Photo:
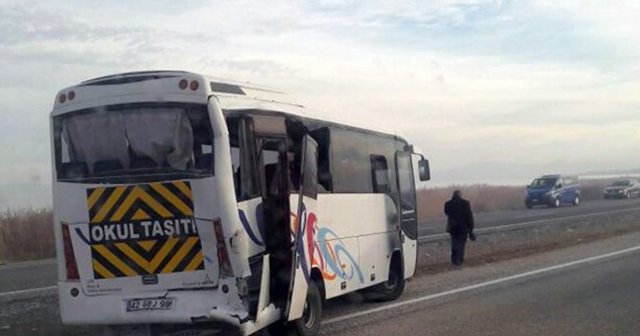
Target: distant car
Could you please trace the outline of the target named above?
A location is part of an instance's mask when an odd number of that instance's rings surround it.
[[[546,175],[535,179],[527,188],[525,203],[526,207],[530,209],[534,206],[539,205],[545,205],[549,207],[559,207],[563,204],[569,204],[575,206],[579,205],[582,199],[578,177],[574,177],[559,175]]]
[[[620,198],[625,198],[640,197],[640,184],[637,180],[631,179],[622,179],[624,180],[619,180],[606,187],[603,195],[605,199]]]

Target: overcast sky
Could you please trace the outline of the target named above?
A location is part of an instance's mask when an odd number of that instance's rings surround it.
[[[348,119],[398,129],[429,155],[435,182],[495,181],[551,172],[579,172],[595,170],[640,168],[640,1],[374,1],[186,1],[164,0],[127,1],[81,0],[55,1],[1,0],[0,5],[0,125],[0,184],[27,182],[50,183],[50,161],[48,115],[57,90],[92,77],[121,72],[150,69],[181,69],[264,84],[290,92],[307,106]]]

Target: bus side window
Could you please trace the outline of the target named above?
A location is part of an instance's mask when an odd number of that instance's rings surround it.
[[[232,168],[234,184],[235,193],[238,200],[240,199],[240,151],[239,147],[235,146],[236,147],[232,146],[231,148]]]
[[[373,188],[373,193],[380,193],[391,194],[391,186],[388,165],[385,156],[381,155],[371,155],[371,172]]]
[[[335,127],[331,129],[331,147],[330,151],[331,161],[331,169],[333,181],[333,193],[373,193],[370,157],[371,153],[367,134],[357,131]]]
[[[229,140],[231,148],[232,168],[236,197],[239,202],[260,196],[260,186],[257,171],[255,140],[253,130],[253,124],[249,118],[227,118],[227,122],[229,133]]]
[[[263,172],[262,180],[262,184],[261,186],[263,195],[276,195],[278,191],[278,178],[280,175],[280,170],[282,169],[279,164],[279,154],[278,141],[271,141],[265,138],[258,139],[259,157],[258,161]]]
[[[321,127],[310,132],[311,137],[318,143],[318,161],[317,165],[318,175],[317,179],[318,185],[318,193],[331,193],[333,190],[332,175],[330,167],[330,129],[327,127]]]

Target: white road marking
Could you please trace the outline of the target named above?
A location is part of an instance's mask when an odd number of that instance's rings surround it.
[[[558,270],[574,266],[592,262],[634,252],[640,250],[640,245],[637,246],[609,253],[561,264],[505,277],[472,285],[459,288],[435,294],[420,297],[386,305],[366,310],[334,318],[324,321],[322,325],[329,325],[364,316],[393,309],[404,306],[427,301],[443,297],[473,290],[498,284],[525,278]]]
[[[6,298],[8,297],[21,295],[28,294],[33,294],[44,293],[50,291],[55,291],[58,287],[54,285],[55,286],[51,286],[35,288],[30,289],[20,290],[8,292],[0,292],[0,299]]]
[[[526,226],[542,224],[553,221],[562,220],[583,218],[597,215],[601,215],[640,210],[640,207],[633,207],[635,208],[630,208],[598,212],[583,214],[563,216],[556,217],[538,220],[521,222],[517,223],[498,226],[493,226],[475,229],[474,231],[478,233],[497,231],[502,231]],[[441,233],[439,234],[424,235],[418,237],[419,242],[423,242],[428,240],[449,237],[449,234],[445,233]]]

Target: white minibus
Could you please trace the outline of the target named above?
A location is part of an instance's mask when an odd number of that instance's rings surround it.
[[[58,288],[62,323],[108,325],[115,333],[160,334],[162,330],[207,330],[201,326],[221,325],[236,327],[244,336],[269,327],[273,335],[291,331],[300,335],[315,335],[320,328],[323,301],[358,290],[371,300],[393,300],[401,295],[406,279],[414,275],[417,258],[417,220],[416,181],[429,180],[429,163],[411,144],[396,134],[330,120],[293,102],[287,95],[274,90],[181,71],[147,71],[114,75],[88,80],[58,92],[51,115],[54,222],[58,261]]]

